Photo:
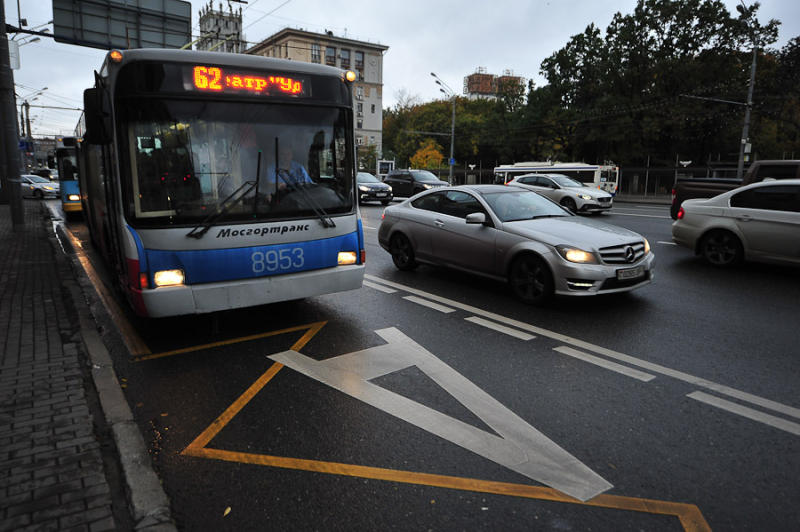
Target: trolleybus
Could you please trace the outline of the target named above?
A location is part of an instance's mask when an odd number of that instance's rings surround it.
[[[589,186],[595,187],[615,195],[618,187],[618,167],[611,164],[597,165],[575,162],[568,163],[550,162],[521,162],[515,164],[499,166],[494,169],[495,177],[495,182],[504,184],[520,175],[534,173],[547,173],[562,174],[577,180]]]
[[[81,212],[82,208],[80,195],[78,173],[79,175],[79,154],[80,142],[78,138],[74,137],[61,137],[57,138],[56,151],[56,167],[58,171],[58,177],[60,184],[60,196],[63,212],[68,217],[77,213]]]
[[[203,313],[246,307],[359,288],[363,281],[365,256],[363,230],[355,194],[355,151],[353,130],[352,83],[356,74],[327,66],[246,55],[173,50],[143,49],[109,52],[93,87],[84,92],[81,188],[84,193],[84,209],[92,240],[112,267],[130,303],[138,314],[153,317]]]

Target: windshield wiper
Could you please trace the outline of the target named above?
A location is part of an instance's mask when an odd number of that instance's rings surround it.
[[[303,187],[299,186],[299,183],[290,184],[286,178],[280,172],[278,167],[279,161],[278,157],[279,151],[279,140],[277,136],[275,139],[275,172],[276,178],[275,182],[276,194],[278,189],[278,177],[286,184],[287,188],[292,188],[300,192],[303,197],[316,215],[320,220],[325,228],[337,227],[334,221]]]
[[[186,236],[198,239],[202,238],[207,231],[212,227],[215,221],[225,214],[234,205],[242,201],[245,196],[256,186],[257,181],[245,181],[219,204],[216,212],[209,215],[197,226],[192,229]],[[238,197],[235,196],[241,192]]]

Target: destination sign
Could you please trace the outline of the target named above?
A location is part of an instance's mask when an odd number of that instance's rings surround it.
[[[307,80],[275,73],[230,71],[220,67],[197,65],[192,68],[192,87],[200,91],[225,94],[241,93],[257,95],[285,95],[299,97],[309,96]]]

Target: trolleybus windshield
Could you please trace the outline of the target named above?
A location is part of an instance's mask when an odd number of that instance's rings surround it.
[[[349,124],[343,108],[277,102],[235,101],[141,97],[126,97],[118,101],[119,132],[122,139],[121,155],[128,164],[123,164],[123,188],[127,217],[132,225],[155,227],[199,225],[217,212],[216,223],[248,222],[336,215],[353,212],[353,171],[346,132]],[[245,192],[233,202],[230,197],[238,188]]]

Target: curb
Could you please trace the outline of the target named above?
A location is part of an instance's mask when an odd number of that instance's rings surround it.
[[[56,239],[63,249],[55,252],[64,252],[78,281],[78,286],[70,286],[69,291],[78,314],[82,341],[90,360],[92,377],[106,422],[113,436],[124,480],[129,507],[135,530],[150,532],[172,532],[177,530],[172,519],[169,501],[158,477],[153,469],[147,448],[117,378],[110,355],[98,332],[94,316],[87,300],[96,299],[89,280],[78,261],[76,252],[67,236],[63,221],[59,213],[43,203],[42,208],[51,218]]]

